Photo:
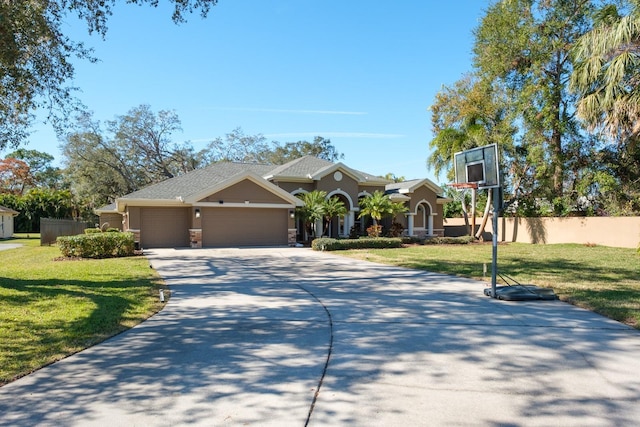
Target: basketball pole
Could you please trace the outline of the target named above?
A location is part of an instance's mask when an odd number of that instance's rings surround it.
[[[491,297],[496,298],[497,265],[498,236],[498,222],[500,203],[500,187],[495,187],[491,190],[494,192],[493,197],[493,211],[492,226],[493,230],[492,241],[492,267],[491,290]]]

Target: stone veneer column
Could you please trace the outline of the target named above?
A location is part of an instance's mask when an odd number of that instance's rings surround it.
[[[202,248],[202,230],[203,229],[200,228],[196,229],[189,229],[190,244],[191,248]]]
[[[140,239],[140,230],[138,229],[128,229],[125,231],[133,233],[134,237],[134,242],[137,242],[138,244],[136,250],[138,250],[142,249],[142,247]]]
[[[296,246],[297,240],[296,242],[297,229],[295,228],[291,229],[288,229],[288,245],[291,246]]]

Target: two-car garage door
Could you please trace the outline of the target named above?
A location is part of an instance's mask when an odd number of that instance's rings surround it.
[[[202,235],[204,247],[262,246],[281,245],[287,245],[288,236],[288,209],[250,208],[203,208],[202,213]]]
[[[278,245],[286,245],[288,238],[288,209],[250,208],[201,208],[202,241],[203,247],[265,246]],[[141,209],[141,239],[143,247],[147,248],[162,247],[190,247],[189,236],[189,230],[191,226],[191,209],[187,208],[150,207]]]

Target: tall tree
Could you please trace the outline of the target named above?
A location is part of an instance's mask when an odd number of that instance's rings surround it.
[[[513,121],[513,112],[512,105],[502,86],[491,81],[469,73],[451,87],[445,86],[438,92],[430,109],[432,113],[431,125],[435,138],[429,143],[433,151],[427,161],[427,166],[434,169],[437,175],[445,173],[449,182],[453,182],[454,172],[452,160],[454,153],[477,147],[494,143],[499,144],[501,154],[508,155],[513,153],[513,137],[516,131]]]
[[[338,152],[335,146],[332,145],[330,139],[326,139],[320,136],[316,136],[312,142],[304,141],[290,142],[280,146],[280,143],[274,142],[267,152],[265,157],[265,161],[270,164],[283,164],[296,159],[307,155],[311,155],[331,162],[336,162],[344,158],[344,154]]]
[[[51,154],[34,150],[29,150],[24,148],[20,148],[8,154],[5,157],[18,159],[23,161],[29,166],[32,184],[34,187],[56,189],[60,190],[65,186],[61,169],[52,165],[54,158]]]
[[[594,0],[501,0],[490,6],[475,33],[474,65],[482,78],[504,87],[517,115],[514,122],[519,125],[513,152],[521,161],[518,165],[519,178],[533,186],[528,195],[532,205],[538,200],[545,199],[554,206],[554,213],[564,213],[576,199],[576,189],[582,173],[579,165],[588,164],[589,146],[591,142],[575,117],[574,96],[567,88],[572,69],[570,52],[573,45],[590,27]]]
[[[30,168],[28,164],[22,160],[11,157],[7,157],[7,158],[0,160],[0,193],[6,193],[18,195],[23,195],[25,191],[33,186],[33,176]]]
[[[250,135],[246,135],[240,126],[227,133],[224,138],[219,137],[209,143],[204,151],[205,163],[210,163],[222,161],[238,162],[243,163],[267,163],[266,158],[270,151],[270,147],[266,139],[262,134]]]
[[[330,140],[317,135],[313,142],[303,141],[291,142],[283,144],[276,141],[269,142],[262,134],[246,135],[240,126],[223,137],[219,137],[209,143],[203,153],[206,163],[221,161],[280,165],[304,156],[310,155],[333,162],[345,157],[344,154],[338,152],[336,147],[332,145]]]
[[[0,150],[8,146],[17,147],[28,135],[27,129],[33,119],[34,111],[43,107],[48,113],[48,119],[61,133],[64,120],[72,111],[80,106],[73,94],[74,89],[66,84],[74,77],[73,58],[95,61],[92,51],[65,35],[67,18],[75,16],[85,22],[89,33],[96,33],[103,37],[107,34],[107,23],[117,0],[22,0],[18,1],[0,1]],[[218,0],[170,0],[174,7],[172,18],[175,23],[184,22],[187,14],[197,10],[204,18]],[[127,3],[157,5],[159,0],[127,0]]]
[[[640,131],[640,0],[628,1],[629,12],[625,17],[615,5],[607,5],[598,11],[594,28],[580,38],[573,48],[575,67],[571,77],[571,86],[579,96],[577,107],[578,115],[587,122],[591,129],[601,129],[612,138],[623,141],[629,137],[637,136]]]
[[[146,105],[142,105],[107,123],[106,129],[88,113],[79,117],[76,130],[68,134],[62,148],[67,166],[67,173],[75,191],[80,196],[93,200],[98,204],[109,202],[115,198],[137,190],[147,185],[184,173],[201,165],[197,155],[188,143],[180,144],[172,142],[172,134],[180,129],[180,122],[176,114],[170,111],[161,111],[156,114]]]

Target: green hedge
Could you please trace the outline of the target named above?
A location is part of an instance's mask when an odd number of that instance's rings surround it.
[[[57,244],[61,251],[63,256],[68,257],[95,258],[105,258],[130,256],[134,255],[134,237],[133,233],[127,232],[111,232],[107,233],[95,233],[72,236],[62,236],[57,238]]]
[[[331,251],[355,249],[373,249],[396,248],[402,247],[402,240],[399,238],[372,238],[350,239],[319,238],[312,241],[312,249],[319,251]]]
[[[435,237],[424,240],[424,244],[469,244],[475,241],[475,238],[472,236],[462,236],[458,237]]]

